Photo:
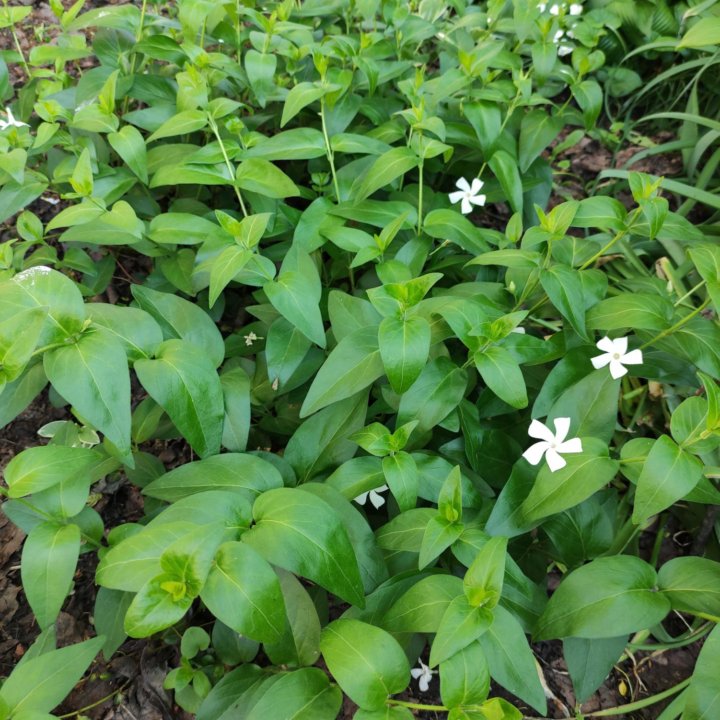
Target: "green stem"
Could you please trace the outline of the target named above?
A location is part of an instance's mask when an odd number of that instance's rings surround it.
[[[17,52],[20,56],[21,63],[22,65],[29,80],[31,76],[31,72],[18,39],[15,29],[14,25],[11,25],[10,28],[11,32]],[[9,9],[8,0],[3,0],[3,4],[8,12],[9,17]]]
[[[334,153],[331,146],[326,124],[325,113],[325,102],[324,98],[321,98],[321,113],[320,111],[322,131],[325,143],[326,153],[330,167],[332,176],[334,189],[336,197],[336,201],[339,205],[341,201],[339,187],[334,160]]]
[[[418,213],[417,232],[417,236],[420,237],[422,229],[423,215],[423,184],[424,180],[423,175],[424,163],[423,159],[420,159],[419,170],[418,200]]]
[[[650,340],[643,344],[640,348],[642,350],[649,346],[670,335],[682,327],[693,318],[703,311],[710,303],[710,298],[707,298],[704,302],[690,313],[682,318],[669,328],[659,333]]]
[[[665,691],[639,701],[620,706],[594,712],[586,713],[586,717],[600,717],[623,716],[627,714],[644,708],[657,703],[679,692],[689,685],[691,678],[689,678]]]
[[[674,307],[679,306],[682,302],[693,294],[704,285],[705,285],[706,281],[704,279],[692,288],[681,297],[674,303]]]
[[[636,208],[630,216],[629,220],[622,229],[617,232],[609,242],[589,259],[578,268],[582,270],[586,269],[593,264],[627,234],[632,228],[635,222],[642,212],[640,208]]]
[[[248,213],[238,186],[234,183],[235,174],[235,170],[229,158],[220,134],[217,124],[213,118],[209,118],[209,124],[218,142],[227,168],[233,181],[233,187],[244,217],[248,217]]]
[[[450,709],[442,705],[432,705],[428,704],[414,703],[391,699],[386,700],[390,704],[416,710],[424,710],[440,712],[448,712]]]
[[[112,699],[128,687],[133,679],[129,679],[113,692],[93,703],[85,706],[75,711],[63,715],[57,716],[60,719],[75,717]]]

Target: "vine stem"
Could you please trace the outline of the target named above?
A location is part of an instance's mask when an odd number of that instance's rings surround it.
[[[624,715],[631,712],[642,709],[661,701],[679,692],[689,685],[691,678],[688,678],[680,683],[660,693],[638,701],[624,705],[593,712],[585,713],[586,717],[608,717]]]
[[[334,160],[334,153],[331,146],[326,124],[325,111],[325,98],[320,98],[321,107],[321,111],[320,111],[322,131],[325,143],[326,153],[330,167],[332,176],[334,189],[336,197],[336,201],[339,205],[341,201],[339,187]]]
[[[63,715],[57,716],[60,719],[75,717],[86,711],[94,708],[112,699],[128,687],[133,680],[127,680],[126,682],[113,692],[93,703],[85,706],[75,711]]]
[[[234,183],[235,174],[235,170],[229,158],[214,118],[209,117],[209,124],[218,142],[227,168],[233,181],[233,187],[244,217],[248,217],[248,213],[238,186]]]
[[[670,327],[659,333],[641,346],[640,349],[642,350],[660,340],[666,337],[682,327],[693,318],[703,311],[710,303],[710,298],[707,298],[704,302],[690,313],[682,318]]]
[[[14,24],[11,24],[10,27],[11,32],[17,52],[20,55],[21,63],[29,80],[31,76],[31,72],[26,59],[23,51],[20,45],[19,40],[16,33]],[[9,9],[8,0],[3,0],[3,5],[8,13],[9,18]]]

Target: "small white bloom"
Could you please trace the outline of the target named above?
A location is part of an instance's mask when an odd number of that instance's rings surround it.
[[[533,438],[537,438],[541,441],[530,446],[522,455],[531,465],[537,465],[544,455],[551,472],[563,468],[567,463],[560,453],[582,453],[582,444],[580,438],[566,439],[570,426],[570,417],[560,417],[554,419],[555,432],[554,433],[544,424],[537,420],[533,420],[528,430],[528,435]]]
[[[244,335],[245,342],[246,346],[252,346],[254,342],[255,341],[259,339],[257,335],[253,332],[251,331],[248,335]]]
[[[361,505],[365,504],[368,498],[373,506],[378,510],[385,502],[385,498],[380,495],[379,493],[389,490],[387,485],[382,485],[382,486],[356,496],[354,501]]]
[[[418,685],[421,692],[427,692],[429,688],[429,684],[432,678],[433,672],[420,658],[419,661],[420,667],[411,669],[411,674],[414,679],[418,680]]]
[[[567,55],[573,51],[573,47],[569,45],[563,45],[561,41],[565,34],[564,30],[558,30],[553,37],[553,42],[559,45],[558,50],[558,55],[561,56]]]
[[[521,326],[517,326],[510,331],[513,333],[522,334],[526,334],[526,330],[525,328]]]
[[[486,195],[478,193],[484,184],[479,178],[473,179],[471,186],[464,177],[457,180],[456,187],[460,189],[449,194],[449,199],[452,204],[461,203],[461,212],[468,215],[472,210],[474,205],[484,206],[486,199]]]
[[[560,6],[557,4],[555,4],[551,6],[549,11],[551,15],[556,16],[560,15]]]
[[[601,339],[596,345],[598,349],[604,351],[602,355],[597,356],[591,359],[592,364],[596,369],[600,369],[608,365],[613,378],[618,379],[628,372],[624,365],[642,364],[643,358],[641,350],[637,349],[627,352],[628,342],[628,337],[612,339],[606,336]]]
[[[581,4],[577,3],[572,3],[574,4],[571,4],[569,9],[570,15],[575,16],[581,15],[583,11],[583,7]]]
[[[546,3],[543,2],[538,4],[538,10],[542,13],[544,12],[547,6]]]
[[[7,121],[0,120],[0,130],[4,130],[10,127],[17,127],[28,126],[28,124],[15,119],[11,110],[9,107],[6,107]]]

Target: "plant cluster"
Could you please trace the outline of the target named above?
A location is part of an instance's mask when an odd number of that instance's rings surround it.
[[[49,442],[19,452],[4,469],[4,513],[27,534],[20,563],[24,590],[42,633],[0,689],[1,720],[46,719],[101,650],[108,659],[126,639],[159,635],[178,645],[178,665],[165,679],[178,704],[201,720],[333,720],[346,696],[356,705],[355,720],[410,720],[422,708],[446,712],[451,720],[519,720],[523,713],[490,691],[490,678],[540,714],[547,713],[548,690],[528,640],[560,639],[579,704],[593,693],[620,658],[647,647],[664,650],[706,637],[693,677],[665,693],[676,697],[662,720],[720,717],[717,671],[720,661],[720,541],[717,520],[720,432],[720,258],[712,183],[719,150],[682,206],[668,192],[689,195],[705,154],[717,148],[718,122],[697,115],[720,34],[714,3],[415,0],[198,0],[67,8],[53,1],[60,29],[51,43],[4,52],[26,75],[15,100],[5,61],[0,61],[0,98],[9,104],[0,126],[0,219],[17,218],[0,250],[0,426],[7,426],[43,391],[72,414],[40,429]],[[675,80],[694,72],[687,110],[654,119],[682,122],[685,182],[611,168],[588,194],[571,196],[562,154],[585,138],[622,144],[622,133],[605,122],[633,105],[651,72]],[[96,639],[55,650],[54,624],[72,586],[80,554],[97,554]],[[144,495],[144,516],[109,528],[93,505],[127,483]],[[696,539],[695,554],[659,561],[665,527],[678,522]],[[168,469],[151,449],[171,437],[187,441],[187,462]],[[0,25],[12,33],[31,8],[3,6]],[[439,701],[415,702],[406,693],[424,694],[439,674]],[[681,613],[687,628],[678,634],[664,621]],[[641,46],[647,65],[623,61]],[[48,220],[40,208],[61,204]]]

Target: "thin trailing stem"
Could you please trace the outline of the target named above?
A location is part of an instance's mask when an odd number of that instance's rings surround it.
[[[10,24],[10,29],[16,49],[20,57],[20,61],[29,80],[31,77],[31,72],[26,59],[15,30],[14,24]],[[3,0],[3,4],[9,17],[10,7],[8,4],[8,0]]]
[[[324,98],[321,98],[321,111],[320,111],[322,131],[325,143],[326,153],[330,167],[337,204],[341,202],[339,187],[334,160],[334,153],[331,146],[326,124],[325,111],[326,104]]]
[[[224,160],[226,166],[229,172],[233,182],[233,187],[244,217],[249,216],[241,194],[240,190],[234,181],[235,175],[235,170],[229,158],[217,125],[214,118],[209,118],[209,124],[219,144]]]
[[[710,298],[707,298],[703,303],[678,321],[669,328],[659,333],[640,347],[641,350],[659,341],[670,335],[682,327],[688,322],[702,312],[710,303]]]

